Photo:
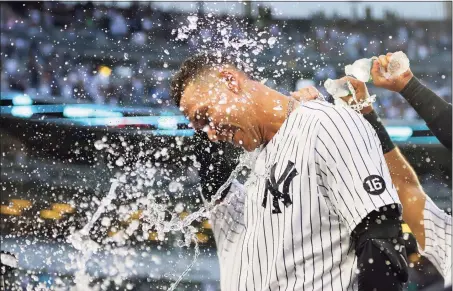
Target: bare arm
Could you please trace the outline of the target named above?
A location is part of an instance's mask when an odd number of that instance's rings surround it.
[[[422,249],[425,247],[425,232],[423,223],[424,217],[424,211],[426,198],[426,194],[422,188],[415,172],[398,148],[395,148],[384,155],[388,167],[390,172],[393,183],[397,189],[398,196],[403,206],[403,220],[408,224]]]

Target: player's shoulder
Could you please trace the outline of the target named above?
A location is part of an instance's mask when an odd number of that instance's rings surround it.
[[[320,122],[324,123],[328,123],[344,114],[345,114],[341,109],[335,105],[325,101],[319,100],[313,100],[302,103],[300,107],[300,114],[311,114],[316,116]]]
[[[320,100],[311,100],[309,101],[303,102],[300,107],[301,107],[301,111],[307,113],[311,113],[319,115],[320,117],[328,115],[338,114],[340,110],[338,109],[341,109],[337,106],[333,104],[326,101]]]
[[[320,100],[311,100],[313,101],[304,102],[301,106],[302,113],[304,112],[317,115],[321,124],[330,126],[333,125],[341,126],[342,125],[347,125],[354,122],[357,122],[362,116],[353,110],[347,107],[332,104],[328,102]]]

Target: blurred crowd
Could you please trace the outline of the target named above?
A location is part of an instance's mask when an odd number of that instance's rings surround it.
[[[23,91],[32,96],[48,96],[77,99],[82,101],[100,104],[141,106],[157,106],[169,103],[168,81],[171,73],[169,69],[150,67],[145,60],[130,63],[126,65],[104,64],[94,56],[90,56],[81,51],[76,57],[66,51],[75,50],[71,42],[79,38],[82,30],[88,31],[97,37],[103,36],[113,42],[132,37],[132,41],[137,41],[145,31],[159,25],[158,14],[156,19],[145,19],[135,26],[133,21],[125,22],[126,14],[116,9],[108,9],[102,6],[97,9],[77,5],[73,14],[71,5],[43,2],[43,8],[29,8],[24,16],[7,4],[2,4],[1,31],[1,85],[2,91],[9,90]],[[64,38],[56,39],[54,32],[64,31]],[[63,50],[57,49],[64,41]],[[125,43],[123,48],[127,49],[129,44]],[[163,36],[165,30],[158,30]],[[73,15],[78,21],[73,21]]]
[[[266,58],[267,69],[287,64],[286,74],[271,74],[269,84],[287,93],[295,89],[296,79],[290,72],[294,66],[294,62],[303,63],[309,72],[308,76],[319,87],[326,78],[340,77],[343,67],[357,59],[399,50],[406,52],[410,60],[430,63],[430,57],[444,54],[450,56],[444,73],[425,75],[415,72],[425,84],[451,103],[451,36],[447,30],[429,31],[423,23],[411,21],[395,26],[375,25],[376,29],[366,29],[354,23],[334,20],[319,21],[319,16],[314,15],[312,20],[304,20],[282,23],[265,14],[254,20],[237,19],[233,21],[226,15],[198,14],[191,23],[189,14],[160,11],[148,3],[133,3],[127,8],[88,2],[77,4],[50,2],[17,4],[1,3],[1,90],[19,90],[31,95],[73,99],[102,104],[137,106],[154,106],[169,105],[169,78],[180,62],[180,57],[217,44],[226,44],[221,41],[227,32],[230,38],[243,39],[259,30],[265,32],[260,41],[268,47]],[[419,117],[397,94],[377,90],[379,108],[386,118],[413,120]],[[121,61],[116,57],[106,63],[110,52],[96,47],[102,45],[104,49],[114,45],[121,56]],[[160,48],[159,56],[150,50]],[[87,53],[89,48],[93,48],[95,53]],[[162,62],[150,62],[156,58]]]

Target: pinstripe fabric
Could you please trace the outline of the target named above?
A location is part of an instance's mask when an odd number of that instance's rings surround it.
[[[432,200],[428,197],[425,204],[424,215],[425,241],[425,249],[421,253],[429,259],[442,275],[444,278],[446,287],[451,285],[451,243],[452,237],[451,228],[452,224],[451,220],[451,216],[447,214],[436,206]]]
[[[350,249],[350,233],[368,213],[382,206],[398,202],[397,193],[392,184],[377,136],[372,128],[362,117],[351,110],[335,107],[325,102],[309,101],[293,112],[270,142],[261,150],[245,190],[243,213],[243,226],[231,242],[215,238],[221,251],[229,242],[234,248],[234,253],[219,252],[222,279],[221,290],[305,290],[310,291],[357,290],[355,254]],[[364,180],[371,175],[379,175],[388,186],[381,195],[371,195],[364,189]],[[221,230],[213,229],[222,237]]]
[[[234,180],[229,192],[225,198],[229,203],[217,207],[215,211],[211,213],[210,221],[217,247],[217,252],[220,264],[221,282],[221,290],[236,290],[240,269],[240,260],[237,260],[237,254],[240,250],[243,240],[245,232],[245,228],[243,215],[245,195],[245,189],[238,181]]]

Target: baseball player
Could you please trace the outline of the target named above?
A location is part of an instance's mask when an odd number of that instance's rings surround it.
[[[339,109],[323,101],[309,101],[300,106],[293,100],[250,78],[224,56],[204,54],[194,56],[185,62],[172,81],[171,95],[189,119],[195,129],[206,131],[211,141],[228,141],[249,151],[258,149],[259,154],[246,187],[242,210],[243,227],[234,229],[237,233],[233,239],[225,232],[225,240],[231,239],[233,248],[228,249],[234,260],[231,270],[222,269],[222,290],[402,290],[402,282],[407,281],[407,263],[400,223],[400,204],[380,147],[372,127],[362,116],[347,108]]]

